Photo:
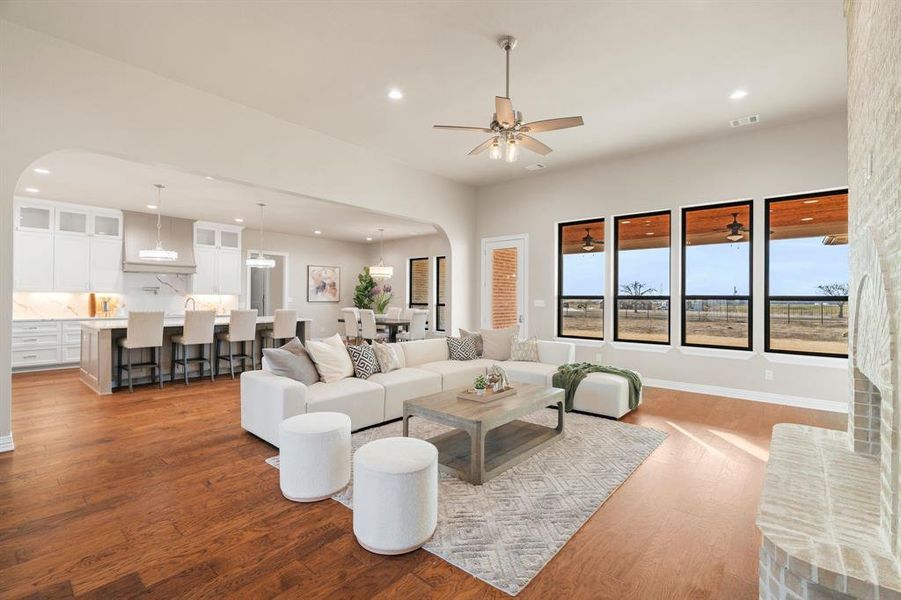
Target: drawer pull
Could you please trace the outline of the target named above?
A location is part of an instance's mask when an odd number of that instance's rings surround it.
[[[26,359],[34,359],[38,358],[38,355],[34,354],[29,354],[31,355],[24,355],[23,358]]]
[[[23,342],[37,342],[39,341],[38,338],[30,338],[21,340]]]

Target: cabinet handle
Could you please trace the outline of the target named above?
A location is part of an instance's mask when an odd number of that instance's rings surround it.
[[[38,358],[38,355],[34,354],[29,354],[31,355],[24,355],[23,358],[26,359],[33,359]]]
[[[22,342],[37,342],[39,341],[38,338],[30,338],[26,339],[23,339]]]

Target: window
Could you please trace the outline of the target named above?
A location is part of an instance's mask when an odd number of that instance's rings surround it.
[[[834,191],[766,199],[766,231],[765,276],[766,298],[765,309],[766,351],[786,353],[846,357],[848,353],[848,319],[847,315],[849,254],[848,249],[848,207],[847,190]]]
[[[604,291],[605,287],[604,218],[558,224],[558,283],[557,336],[601,340],[604,336]]]
[[[670,274],[670,211],[615,217],[614,289],[616,294],[614,316],[614,340],[627,341],[660,344],[669,344]]]
[[[747,350],[752,349],[752,254],[752,200],[699,207],[685,208],[682,213],[682,345]]]
[[[444,331],[446,323],[446,257],[440,255],[436,260],[436,331]]]
[[[409,258],[408,280],[409,308],[429,309],[429,259],[427,258]]]

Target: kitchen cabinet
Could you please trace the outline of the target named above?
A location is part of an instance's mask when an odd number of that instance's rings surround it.
[[[122,267],[122,240],[114,237],[99,237],[95,235],[90,238],[90,283],[91,291],[107,293],[120,291],[122,287],[123,272]]]
[[[193,278],[193,294],[241,295],[241,274],[242,270],[241,249],[241,234],[242,228],[230,225],[202,222],[196,222],[194,228],[194,244],[196,272]]]
[[[53,246],[53,290],[67,292],[90,292],[91,268],[90,239],[85,235],[58,234],[54,235]]]
[[[54,268],[53,257],[53,237],[49,232],[43,233],[35,231],[15,231],[14,236],[14,290],[19,291],[49,291],[53,289]]]
[[[14,321],[12,325],[12,367],[17,371],[23,371],[46,368],[69,367],[80,361],[80,321],[63,320],[59,321],[47,320],[37,321]]]

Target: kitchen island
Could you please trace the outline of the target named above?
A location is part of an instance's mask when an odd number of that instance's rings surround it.
[[[81,322],[80,380],[86,385],[100,395],[111,394],[116,387],[115,375],[116,369],[116,349],[119,339],[127,336],[127,319],[100,319]],[[165,368],[169,365],[170,341],[171,337],[182,333],[184,325],[184,317],[165,317],[164,322],[162,365],[164,369],[164,383],[172,377]],[[259,364],[262,346],[259,332],[272,328],[274,316],[259,316],[257,320],[257,364]],[[307,318],[297,318],[296,335],[304,342],[308,340],[311,320]],[[228,331],[229,315],[222,315],[215,318],[215,333]],[[135,356],[132,362],[144,362],[149,360],[151,349],[133,350]],[[150,369],[146,375],[135,372],[134,383],[150,382]],[[210,373],[205,368],[203,373],[192,370],[191,376]],[[196,356],[191,351],[197,352],[196,348],[188,348],[188,357]],[[139,352],[145,355],[138,357]]]

